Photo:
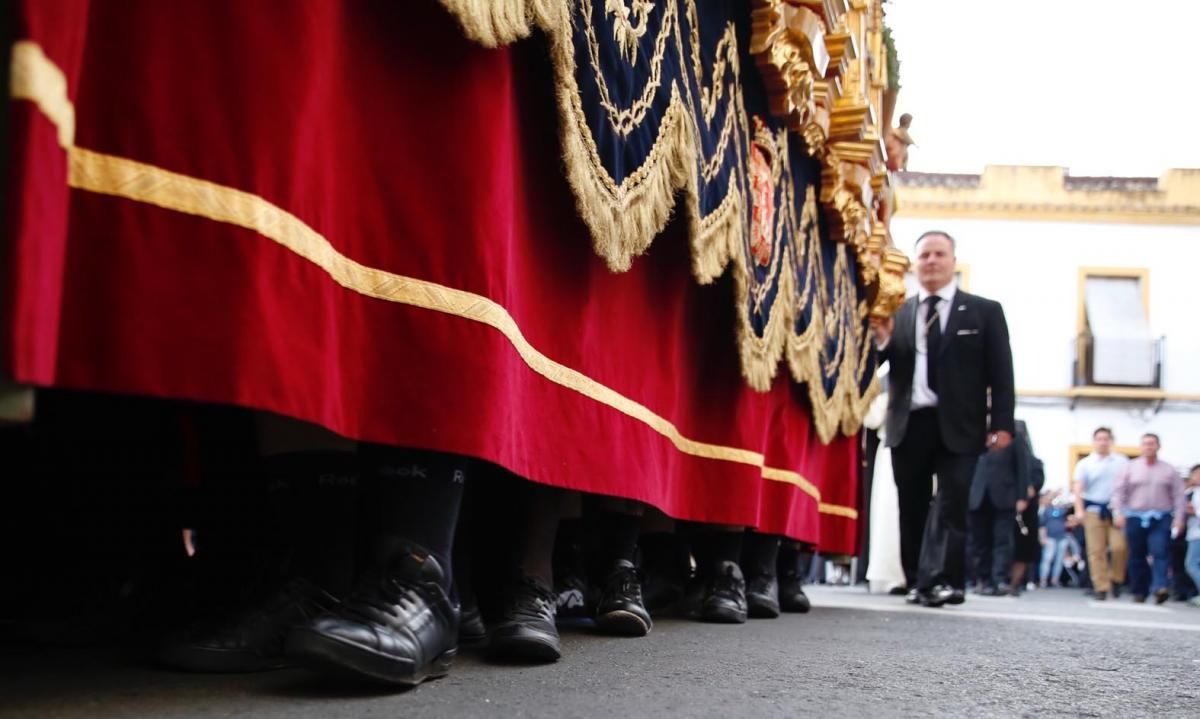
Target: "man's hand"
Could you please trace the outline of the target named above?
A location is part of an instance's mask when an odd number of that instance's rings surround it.
[[[894,317],[889,317],[885,319],[875,321],[873,325],[876,347],[880,348],[884,346],[889,342],[894,329]]]
[[[1016,502],[1016,513],[1023,513],[1027,509],[1028,505],[1027,500],[1023,499],[1018,499]]]
[[[1012,443],[1012,435],[1008,431],[998,430],[990,434],[988,440],[988,447],[990,451],[994,451],[1006,448]]]
[[[1183,521],[1176,520],[1172,525],[1171,535],[1172,539],[1176,539],[1183,534],[1185,527]]]
[[[1126,518],[1123,513],[1116,512],[1114,510],[1112,519],[1114,527],[1118,529],[1124,529],[1126,526]]]

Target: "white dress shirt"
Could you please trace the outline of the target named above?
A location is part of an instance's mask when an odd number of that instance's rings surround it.
[[[927,366],[928,362],[926,322],[928,318],[927,298],[934,294],[941,298],[936,308],[943,336],[943,342],[946,341],[945,332],[948,322],[954,297],[957,291],[957,281],[953,278],[950,283],[940,289],[935,293],[931,293],[923,287],[919,289],[916,316],[916,334],[915,338],[916,352],[911,400],[911,410],[937,406],[938,397],[929,387],[927,381]]]

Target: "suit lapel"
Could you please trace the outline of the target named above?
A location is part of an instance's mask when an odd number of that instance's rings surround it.
[[[949,316],[941,344],[938,353],[939,357],[945,352],[948,345],[953,342],[957,331],[964,317],[969,311],[968,295],[960,291],[956,291],[949,308]]]
[[[905,316],[903,329],[906,334],[908,341],[912,347],[916,347],[916,330],[919,301],[916,295],[908,300],[908,304],[907,308],[908,314]]]

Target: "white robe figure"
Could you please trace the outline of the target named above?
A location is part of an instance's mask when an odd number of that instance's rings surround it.
[[[887,593],[896,588],[905,586],[905,577],[901,560],[898,495],[893,473],[890,450],[886,445],[885,424],[888,396],[881,392],[874,400],[864,420],[864,425],[869,429],[878,431],[880,442],[875,459],[870,504],[870,544],[868,550],[868,568],[866,576],[870,593]]]

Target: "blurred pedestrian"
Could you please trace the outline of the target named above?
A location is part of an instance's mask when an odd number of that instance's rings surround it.
[[[1186,530],[1187,550],[1185,561],[1185,568],[1194,585],[1200,591],[1200,463],[1191,468],[1187,482],[1189,501],[1185,507],[1187,518]],[[1190,603],[1194,606],[1200,607],[1200,594],[1191,598]]]
[[[1087,567],[1096,600],[1104,601],[1110,593],[1116,598],[1125,579],[1128,551],[1124,533],[1113,525],[1110,507],[1113,487],[1117,473],[1130,461],[1123,455],[1112,452],[1113,434],[1110,428],[1101,426],[1093,432],[1093,451],[1077,464],[1074,477],[1075,516],[1082,521],[1087,551]]]
[[[986,596],[997,596],[1011,594],[1011,575],[1014,552],[1013,518],[1025,510],[1030,500],[1028,491],[1033,485],[1033,455],[1031,442],[1024,422],[1017,421],[1014,441],[1007,448],[982,454],[978,460],[969,491],[969,523],[971,534],[970,551],[976,578],[980,586],[979,593]]]
[[[1040,530],[1043,541],[1039,577],[1041,587],[1060,586],[1065,555],[1071,542],[1067,529],[1067,507],[1058,500],[1058,492],[1052,492],[1044,495],[1039,518]]]
[[[1172,534],[1182,532],[1185,513],[1185,503],[1183,482],[1174,467],[1158,458],[1160,440],[1156,434],[1148,433],[1141,438],[1141,456],[1125,465],[1116,477],[1111,505],[1115,526],[1125,531],[1130,553],[1128,571],[1135,602],[1144,602],[1152,592],[1159,605],[1169,598],[1168,582],[1169,550]],[[1152,570],[1147,561],[1148,555],[1153,558]]]

